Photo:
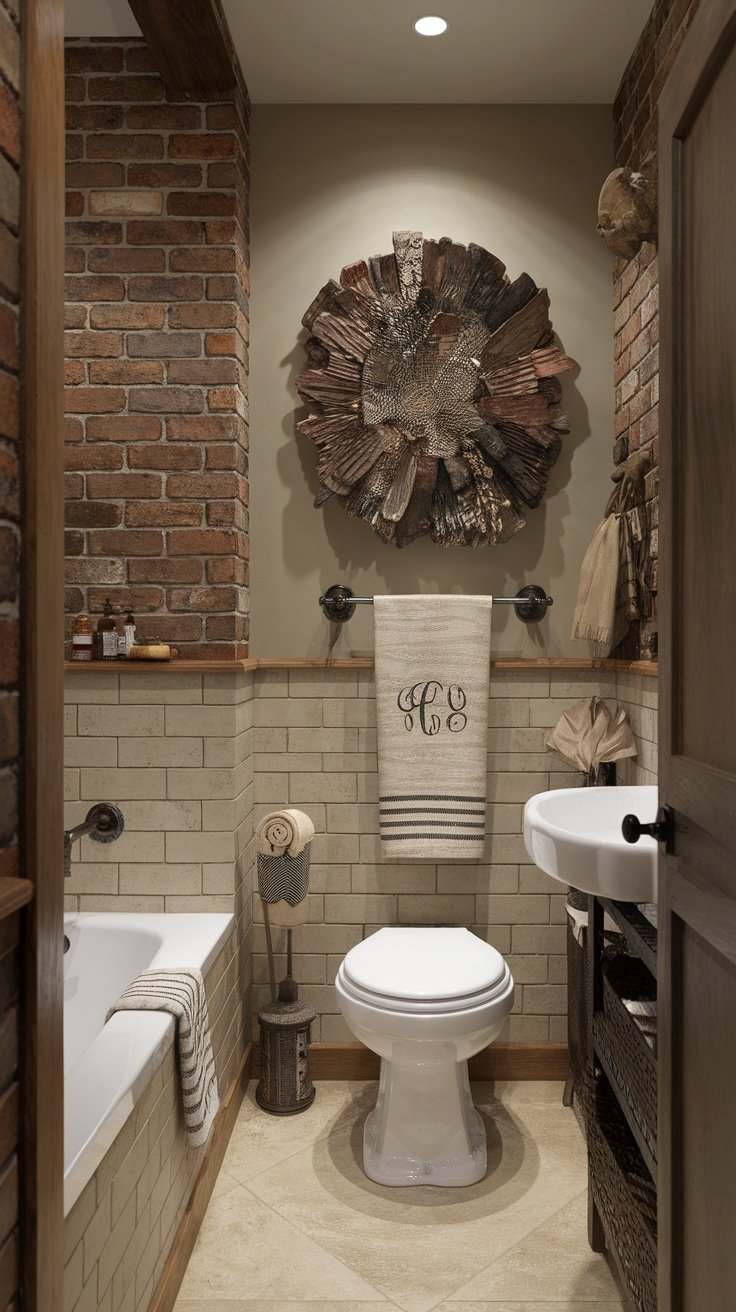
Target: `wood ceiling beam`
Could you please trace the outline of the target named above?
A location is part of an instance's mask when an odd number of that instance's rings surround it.
[[[227,23],[219,0],[129,0],[130,7],[157,65],[169,98],[175,100],[189,99],[202,100],[223,98],[231,94],[236,82],[236,63]]]

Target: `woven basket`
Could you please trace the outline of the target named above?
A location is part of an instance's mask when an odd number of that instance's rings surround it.
[[[594,1038],[602,1057],[623,1094],[638,1129],[655,1162],[657,1158],[657,1085],[656,1038],[650,1019],[637,1017],[627,1009],[623,999],[656,1001],[656,982],[641,961],[623,954],[603,962],[603,1010],[594,1016]]]
[[[656,1188],[647,1170],[622,1112],[604,1075],[599,1075],[592,1092],[595,1110],[590,1122],[588,1140],[591,1192],[602,1221],[609,1246],[614,1252],[634,1307],[639,1312],[657,1312],[657,1270],[656,1239],[657,1217]]]

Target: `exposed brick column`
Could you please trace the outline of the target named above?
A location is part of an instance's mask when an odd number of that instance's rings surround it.
[[[142,632],[175,642],[185,656],[224,657],[246,655],[248,632],[248,101],[242,81],[231,102],[169,104],[145,43],[121,42],[70,43],[67,49],[67,609],[70,616],[85,608],[98,615],[108,593],[117,609],[133,609]]]
[[[630,454],[649,445],[652,452],[652,468],[646,479],[649,543],[649,584],[656,593],[658,578],[658,474],[659,452],[658,405],[659,358],[658,285],[657,249],[653,244],[645,244],[633,260],[616,259],[614,270],[615,463],[621,464]],[[659,97],[700,0],[657,0],[623,76],[614,104],[615,164],[644,172],[656,185],[658,173],[657,142]],[[648,653],[651,636],[658,628],[654,617],[638,635],[632,631],[620,654],[635,656]]]

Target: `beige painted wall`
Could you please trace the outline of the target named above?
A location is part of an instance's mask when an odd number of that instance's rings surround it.
[[[346,582],[357,593],[427,591],[512,595],[522,583],[540,582],[556,601],[543,625],[524,627],[507,607],[495,612],[493,655],[590,655],[587,646],[569,638],[581,558],[608,495],[613,416],[611,258],[594,231],[598,191],[612,163],[612,117],[607,106],[261,106],[254,107],[252,130],[252,267],[251,466],[252,654],[278,657],[326,654],[329,634],[316,598],[331,582]],[[563,377],[563,407],[572,417],[572,428],[551,476],[546,499],[511,542],[499,547],[442,549],[423,539],[402,551],[382,543],[364,522],[349,518],[335,498],[320,512],[311,507],[317,484],[312,442],[295,433],[296,375],[304,365],[300,317],[320,286],[353,259],[390,251],[393,229],[420,228],[426,235],[479,243],[503,259],[512,278],[525,270],[550,292],[553,322],[563,348],[579,363],[579,371]],[[363,606],[341,636],[335,654],[372,649],[372,611]]]

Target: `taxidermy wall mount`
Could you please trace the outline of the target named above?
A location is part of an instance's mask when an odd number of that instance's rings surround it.
[[[570,421],[556,409],[562,393],[556,376],[575,366],[553,343],[548,294],[524,272],[512,283],[501,261],[480,246],[424,239],[419,231],[393,233],[394,253],[348,265],[320,291],[301,321],[310,335],[305,345],[310,366],[297,378],[297,387],[310,412],[296,427],[316,443],[320,486],[316,507],[337,494],[348,513],[366,520],[383,540],[402,547],[427,533],[436,544],[482,546],[506,541],[525,525],[525,509],[538,506]]]

